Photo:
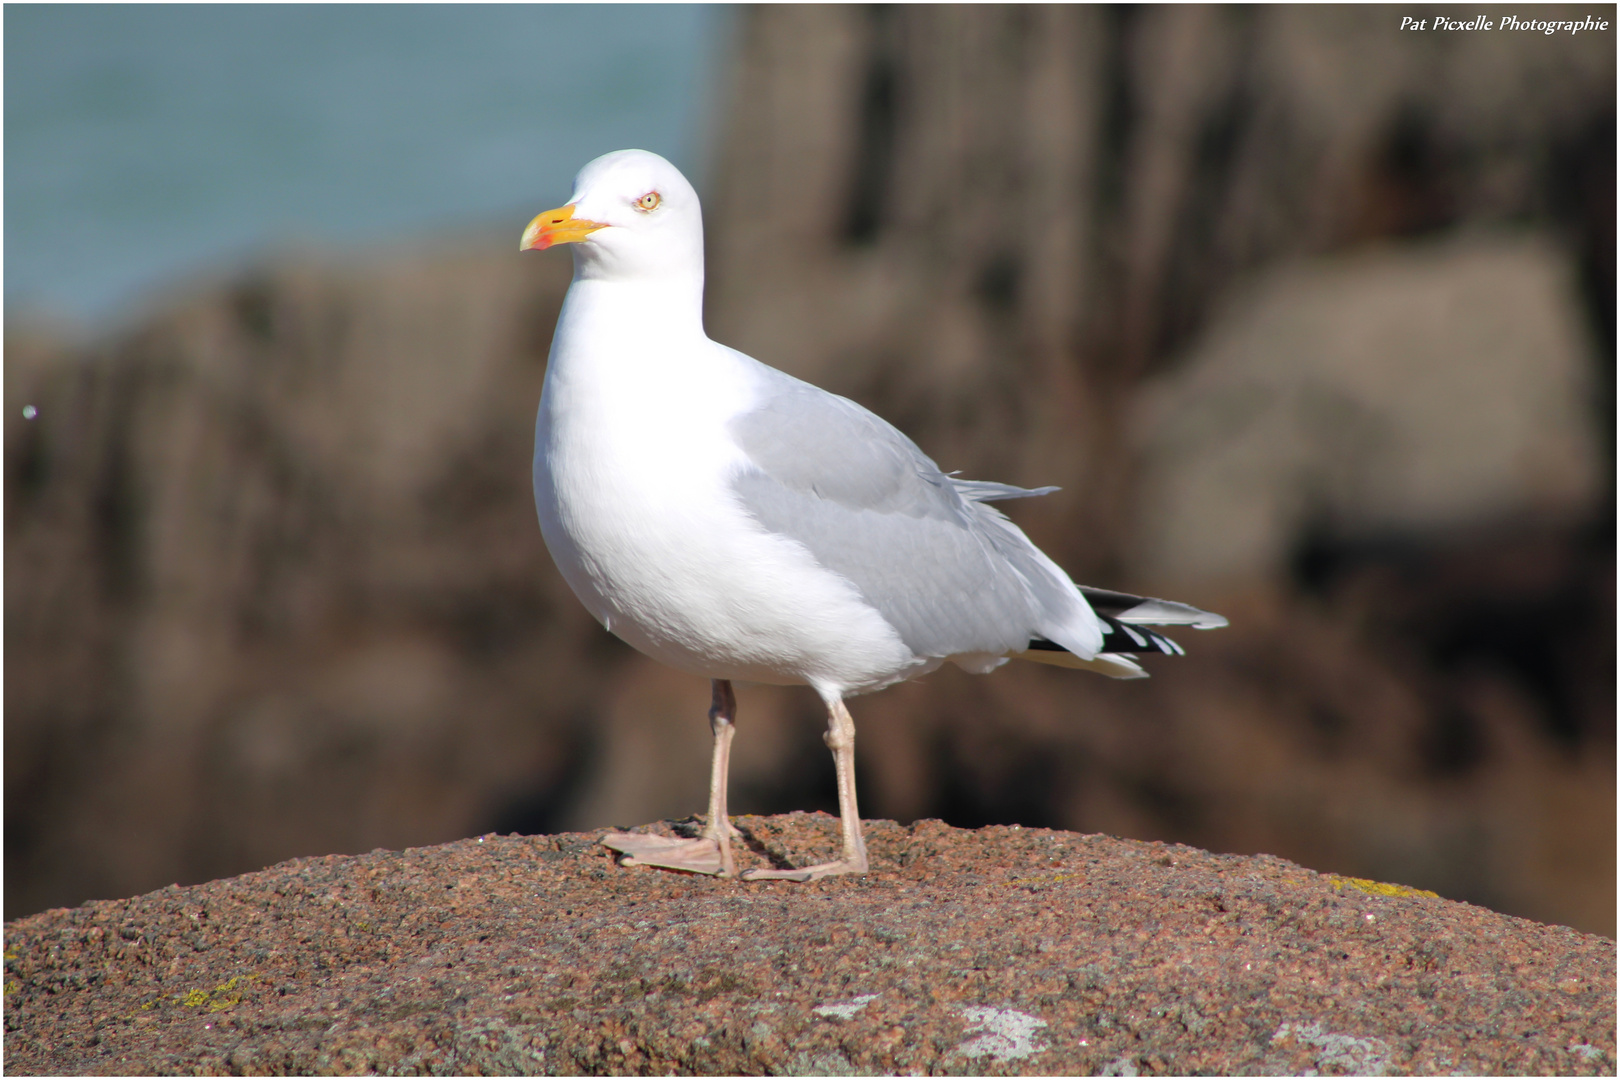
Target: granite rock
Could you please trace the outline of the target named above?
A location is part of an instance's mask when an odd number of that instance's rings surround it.
[[[29,916],[6,925],[6,1069],[15,1074],[877,1074],[1502,1073],[1613,1074],[1615,1067],[1615,944],[1604,938],[1509,917],[1400,886],[1321,875],[1272,856],[1221,856],[1182,846],[1016,827],[957,830],[933,820],[909,826],[869,821],[872,873],[806,885],[740,883],[616,865],[594,835],[484,836],[435,847],[296,860],[244,876]],[[835,844],[835,821],[823,814],[737,819],[747,839],[744,865],[808,857]]]

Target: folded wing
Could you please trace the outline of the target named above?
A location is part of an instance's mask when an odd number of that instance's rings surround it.
[[[849,580],[918,656],[1005,655],[1027,649],[1032,638],[1045,638],[1080,656],[1095,654],[1102,646],[1104,628],[1069,579],[988,501],[1041,494],[1045,491],[950,478],[901,432],[857,404],[760,365],[766,391],[757,407],[733,419],[730,431],[749,461],[732,482],[743,507],[766,529],[804,545],[820,564]]]

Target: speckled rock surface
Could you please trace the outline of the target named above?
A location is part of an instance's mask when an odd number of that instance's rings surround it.
[[[42,913],[6,925],[5,1068],[10,1073],[612,1073],[785,1074],[1516,1073],[1615,1074],[1615,942],[1399,889],[1325,876],[1272,857],[1219,856],[1184,847],[1031,829],[958,830],[930,822],[867,824],[873,873],[811,884],[731,882],[615,865],[594,834],[477,838],[432,848],[297,860],[241,877]],[[835,847],[835,821],[821,814],[736,819],[751,839],[744,865],[821,855]]]

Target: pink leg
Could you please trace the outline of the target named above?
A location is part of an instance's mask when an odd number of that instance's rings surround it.
[[[735,878],[736,870],[730,842],[735,833],[727,814],[727,789],[730,745],[734,735],[735,697],[729,680],[712,680],[711,729],[714,736],[708,822],[699,839],[679,840],[653,835],[611,832],[602,837],[602,844],[625,855],[621,865],[644,865]]]
[[[826,698],[829,711],[829,728],[824,738],[835,757],[842,837],[842,857],[836,861],[791,870],[758,869],[745,872],[742,880],[784,880],[804,882],[841,874],[868,872],[868,863],[856,800],[854,768],[854,746],[855,730],[853,720],[840,698],[834,695]]]

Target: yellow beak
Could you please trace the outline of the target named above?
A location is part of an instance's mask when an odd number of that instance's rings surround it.
[[[590,233],[606,227],[604,223],[574,217],[574,205],[570,204],[559,208],[543,212],[532,219],[524,231],[520,244],[520,251],[533,250],[543,250],[557,244],[582,242]]]

